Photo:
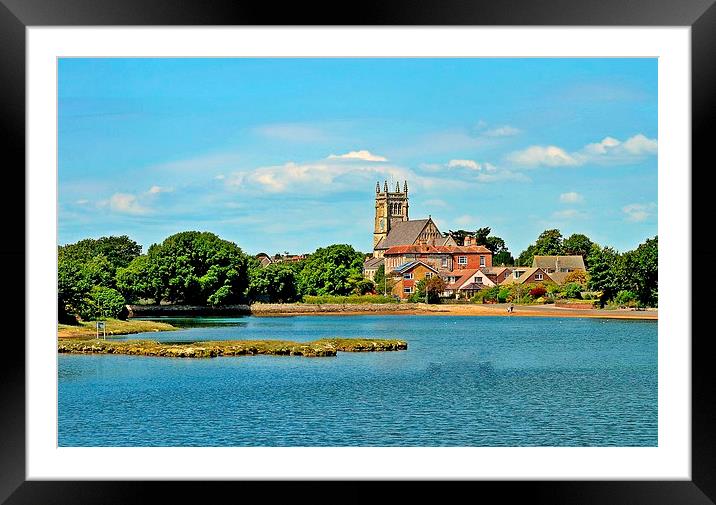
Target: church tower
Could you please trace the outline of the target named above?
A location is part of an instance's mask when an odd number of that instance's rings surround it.
[[[408,209],[408,190],[407,181],[404,181],[402,192],[400,186],[400,182],[396,183],[395,191],[389,191],[388,184],[385,180],[382,192],[379,181],[376,185],[374,235],[373,246],[375,247],[381,239],[386,237],[392,226],[396,222],[409,220]]]

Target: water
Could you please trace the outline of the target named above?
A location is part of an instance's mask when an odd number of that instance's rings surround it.
[[[59,355],[59,446],[657,446],[657,322],[570,318],[407,316],[300,316],[294,317],[160,319],[184,327],[180,331],[127,336],[168,341],[277,338],[304,341],[333,336],[407,339],[408,351],[373,353],[341,353],[331,358],[276,357],[269,356],[192,359],[107,355]]]

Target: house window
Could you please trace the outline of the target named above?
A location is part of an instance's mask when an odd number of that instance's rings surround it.
[[[485,257],[486,256],[482,255],[480,257],[480,266],[483,267],[484,267],[486,263],[485,262]]]
[[[519,278],[522,273],[521,271],[516,270],[512,273],[514,274],[514,278]]]
[[[543,274],[539,273],[535,274],[535,280],[541,281],[542,279],[543,281]]]
[[[441,262],[442,267],[447,267],[448,265],[448,259],[445,257],[442,258],[442,264]]]
[[[462,265],[466,265],[468,263],[467,258],[467,256],[459,256],[458,259],[458,264]]]
[[[413,273],[405,273],[407,274],[403,274],[403,279],[404,279],[408,280],[413,279]]]
[[[431,278],[433,274],[430,272],[426,272],[425,277],[425,279],[429,279]]]
[[[405,287],[403,290],[404,293],[409,294],[412,292],[412,288],[410,287]]]

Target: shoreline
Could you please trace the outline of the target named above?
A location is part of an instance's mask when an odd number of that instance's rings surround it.
[[[276,304],[256,303],[250,306],[242,305],[221,308],[215,311],[208,307],[182,306],[131,306],[130,321],[137,317],[147,318],[170,317],[185,317],[208,316],[225,317],[250,315],[258,317],[274,317],[340,315],[350,316],[363,315],[411,315],[420,316],[424,315],[521,317],[594,318],[641,320],[658,320],[658,309],[641,310],[617,309],[610,310],[604,309],[565,307],[558,307],[554,305],[515,305],[512,313],[507,312],[507,304],[448,304],[394,303],[384,304],[374,303],[352,304],[308,304],[304,303]]]
[[[613,319],[646,320],[658,320],[658,310],[639,311],[618,309],[616,310],[557,307],[550,305],[515,305],[512,313],[507,312],[507,304],[467,304],[463,305],[451,304],[439,304],[431,305],[418,303],[394,305],[390,304],[353,305],[349,304],[327,306],[317,305],[309,308],[306,304],[274,304],[270,306],[260,307],[252,306],[251,314],[258,317],[283,317],[299,315],[303,316],[342,315],[348,316],[365,315],[413,315],[418,316],[433,315],[437,316],[516,317],[600,318]]]

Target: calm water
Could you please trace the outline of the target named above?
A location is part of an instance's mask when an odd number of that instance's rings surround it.
[[[297,317],[161,319],[183,327],[180,331],[127,336],[168,341],[277,338],[304,341],[329,336],[403,338],[410,344],[407,351],[376,353],[341,353],[332,358],[273,357],[269,356],[192,359],[102,355],[59,355],[59,446],[657,446],[657,322],[586,319],[419,316],[301,316]]]

